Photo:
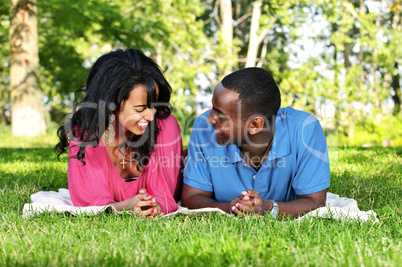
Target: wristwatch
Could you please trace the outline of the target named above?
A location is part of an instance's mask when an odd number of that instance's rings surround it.
[[[274,218],[276,218],[277,217],[279,212],[277,202],[273,200],[269,200],[273,203],[273,207],[271,211],[270,212],[271,216]]]

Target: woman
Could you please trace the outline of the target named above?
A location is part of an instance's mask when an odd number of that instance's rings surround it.
[[[171,115],[169,102],[171,93],[171,88],[157,65],[140,51],[135,49],[113,51],[100,57],[90,70],[84,90],[85,96],[83,100],[74,106],[71,118],[58,129],[59,142],[55,148],[59,156],[69,147],[68,181],[71,198],[75,206],[96,206],[111,205],[120,211],[126,209],[132,210],[139,216],[148,216],[153,217],[175,211],[177,207],[176,201],[180,193],[182,177],[181,166],[182,141],[180,129],[176,119]]]

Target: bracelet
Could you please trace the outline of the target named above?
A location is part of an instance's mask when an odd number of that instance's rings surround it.
[[[269,200],[273,203],[273,207],[271,211],[270,212],[270,213],[273,218],[277,218],[279,211],[278,206],[276,201],[272,200]]]

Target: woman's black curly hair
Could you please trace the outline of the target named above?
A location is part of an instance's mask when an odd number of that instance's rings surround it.
[[[72,113],[67,114],[67,119],[65,123],[61,125],[57,132],[60,141],[55,147],[55,151],[59,158],[69,145],[69,140],[80,142],[80,147],[76,155],[68,155],[79,160],[85,165],[85,147],[90,146],[95,147],[99,145],[100,139],[110,123],[111,114],[117,114],[120,109],[123,102],[128,99],[130,93],[137,85],[145,85],[147,89],[147,106],[150,108],[156,108],[155,119],[164,119],[168,117],[171,112],[169,102],[172,90],[161,71],[158,65],[151,59],[146,56],[139,50],[133,48],[125,50],[116,50],[102,56],[98,59],[90,70],[87,79],[86,86],[76,91],[85,93],[84,99],[78,103],[74,105]],[[140,137],[133,134],[126,136],[128,140],[119,147],[124,146],[134,152],[135,158],[140,166],[146,165],[155,144],[159,129],[157,120],[153,120],[148,126],[145,132]],[[155,84],[157,84],[159,91],[159,95],[157,101],[156,88]]]

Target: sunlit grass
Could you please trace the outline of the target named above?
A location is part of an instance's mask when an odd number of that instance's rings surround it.
[[[402,148],[330,148],[332,180],[329,191],[358,201],[361,210],[373,210],[379,215],[379,223],[343,222],[327,219],[311,219],[300,222],[292,221],[279,222],[267,217],[253,217],[239,220],[215,214],[188,216],[183,215],[155,220],[142,220],[128,215],[102,214],[93,217],[46,214],[23,220],[21,216],[24,203],[30,202],[30,195],[41,190],[56,190],[67,187],[67,167],[66,158],[59,162],[52,150],[56,142],[55,136],[45,136],[33,139],[15,138],[1,134],[0,143],[0,266],[19,265],[40,266],[49,265],[156,266],[303,266],[307,265],[376,266],[397,266],[402,260],[402,211],[400,206],[402,191]]]

